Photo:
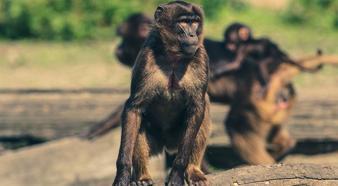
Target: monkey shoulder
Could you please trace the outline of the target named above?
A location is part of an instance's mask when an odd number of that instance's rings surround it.
[[[163,55],[156,53],[152,47],[148,45],[145,45],[140,52],[134,65],[132,74],[131,93],[130,97],[133,102],[140,102],[146,100],[148,101],[156,97],[161,97],[170,100],[175,99],[179,100],[182,95],[192,95],[197,93],[195,92],[206,92],[207,86],[209,68],[208,70],[208,57],[204,47],[201,47],[194,58],[187,61],[179,62],[176,70],[171,66],[171,62]],[[174,82],[175,86],[172,90],[169,85],[173,79],[172,78],[173,72],[175,77]]]
[[[144,99],[149,97],[156,92],[154,89],[155,85],[157,81],[152,80],[152,76],[156,70],[153,65],[155,58],[153,52],[150,47],[144,46],[139,53],[137,58],[133,67],[132,73],[130,93],[130,98],[131,96],[133,100],[136,99]]]

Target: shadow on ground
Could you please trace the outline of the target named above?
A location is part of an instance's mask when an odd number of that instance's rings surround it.
[[[6,149],[14,150],[17,149],[24,147],[40,144],[48,141],[47,139],[30,135],[18,135],[14,136],[0,136],[0,143],[3,148]]]
[[[242,165],[245,163],[238,155],[230,146],[220,145],[211,145],[207,147],[206,154],[206,158],[209,164],[214,167],[218,169],[228,169]],[[315,155],[334,152],[338,151],[338,141],[329,139],[316,140],[312,139],[305,139],[297,142],[296,147],[286,155],[294,154],[311,155]],[[279,160],[283,160],[284,157]]]

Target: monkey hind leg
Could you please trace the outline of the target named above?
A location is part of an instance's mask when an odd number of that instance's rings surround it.
[[[266,148],[266,143],[265,139],[258,135],[254,133],[241,134],[239,133],[233,133],[230,135],[232,144],[235,149],[239,154],[243,160],[244,160],[248,163],[254,165],[260,165],[271,164],[275,163],[275,161],[271,155],[268,152]]]
[[[132,185],[139,186],[143,186],[154,185],[153,181],[149,173],[148,168],[147,168],[150,156],[155,155],[161,152],[163,148],[164,147],[159,144],[157,144],[155,139],[154,139],[143,130],[141,129],[140,133],[138,135],[135,146],[133,156],[133,180]]]
[[[271,146],[270,144],[271,150],[271,155],[277,160],[281,160],[296,144],[296,142],[291,136],[286,128],[280,125],[279,126],[275,126],[272,131],[270,139],[271,139]]]
[[[207,139],[209,135],[209,133],[211,122],[209,119],[208,110],[206,114],[200,129],[195,140],[194,145],[190,159],[186,171],[186,180],[189,186],[190,185],[200,185],[202,186],[207,185],[207,180],[204,171],[200,170],[203,168],[204,169],[206,168],[201,166],[204,164],[203,159],[207,144]]]

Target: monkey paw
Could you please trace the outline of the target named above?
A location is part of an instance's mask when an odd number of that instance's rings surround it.
[[[153,186],[154,184],[152,180],[150,179],[145,180],[133,181],[131,184],[131,186]]]
[[[192,168],[189,170],[188,168],[187,173],[187,181],[189,186],[207,186],[208,184],[206,176],[203,173],[203,172],[198,169],[194,168]]]
[[[169,176],[168,180],[167,180],[165,185],[168,186],[183,186],[184,184],[184,173],[179,171],[176,171],[172,170]]]
[[[115,186],[130,186],[131,182],[131,174],[127,171],[123,171],[125,172],[117,173],[117,174],[112,185]]]

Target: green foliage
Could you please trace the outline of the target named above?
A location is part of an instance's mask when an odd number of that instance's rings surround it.
[[[212,1],[202,1],[202,5],[207,18],[210,19],[214,18],[218,16],[218,12],[226,5],[227,1],[228,0],[214,0]]]
[[[0,38],[19,39],[24,39],[29,38],[45,40],[64,40],[103,39],[114,37],[116,26],[122,22],[127,16],[135,12],[144,12],[151,17],[158,4],[168,2],[168,0],[68,0],[0,0]],[[289,6],[281,13],[281,17],[273,15],[284,22],[293,25],[309,25],[312,27],[330,29],[334,28],[338,30],[338,0],[291,0]],[[252,9],[263,11],[262,14],[266,14],[265,10],[256,8],[250,8],[244,0],[188,0],[191,2],[201,5],[205,12],[208,26],[210,23],[225,24],[227,20],[235,21],[242,15],[253,18],[252,22],[259,22],[252,13]],[[224,29],[217,26],[214,27],[217,29]],[[271,19],[267,16],[262,19]]]
[[[0,0],[0,37],[4,38],[17,39],[31,38],[47,40],[67,40],[92,39],[110,37],[114,34],[115,27],[131,13],[141,11],[147,13],[150,17],[156,6],[169,1],[165,0],[77,0]],[[214,20],[219,16],[223,8],[227,6],[239,11],[243,10],[246,6],[242,0],[192,0],[193,3],[201,4],[204,8],[208,20]]]
[[[291,0],[291,1],[287,9],[283,12],[282,17],[284,21],[290,24],[300,24],[298,25],[307,24],[315,24],[319,23],[325,27],[333,27],[337,28],[338,15],[338,1],[334,0]]]
[[[306,9],[303,4],[299,1],[291,1],[291,2],[286,10],[282,15],[284,20],[288,23],[293,24],[300,24],[305,22],[307,18],[306,11]]]
[[[207,0],[202,0],[201,2],[206,15],[207,19],[212,20],[216,19],[217,18],[221,15],[221,13],[224,8],[228,7],[236,11],[240,11],[245,10],[248,6],[244,1],[240,0],[211,0],[213,1]]]
[[[0,0],[0,37],[13,39],[30,38],[34,38],[52,40],[62,40],[85,39],[100,37],[96,35],[97,31],[104,29],[112,33],[113,27],[115,26],[131,12],[136,8],[135,3],[131,3],[121,0],[37,0]]]

